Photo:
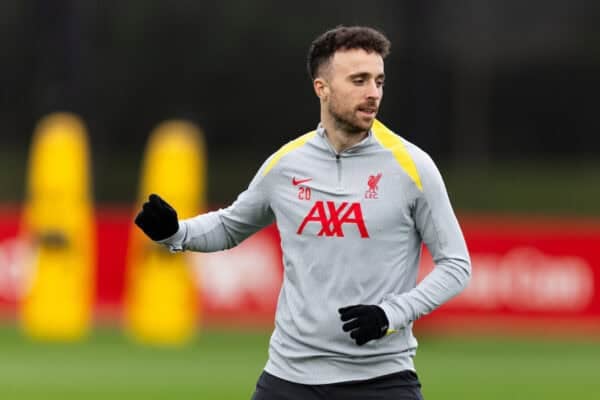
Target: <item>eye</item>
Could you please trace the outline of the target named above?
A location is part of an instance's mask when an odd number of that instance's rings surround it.
[[[364,79],[362,78],[356,78],[351,81],[356,85],[362,85],[364,83]]]
[[[385,84],[384,81],[377,81],[376,83],[377,87],[384,87]]]

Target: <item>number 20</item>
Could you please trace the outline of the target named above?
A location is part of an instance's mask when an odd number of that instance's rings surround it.
[[[311,198],[311,189],[308,187],[300,187],[298,193],[298,198],[301,200],[310,200]]]

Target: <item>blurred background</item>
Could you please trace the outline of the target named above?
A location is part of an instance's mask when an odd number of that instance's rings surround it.
[[[167,350],[135,345],[120,335],[120,315],[126,291],[125,264],[131,217],[139,195],[144,152],[151,131],[165,119],[185,119],[202,129],[206,143],[206,208],[228,205],[245,188],[262,162],[282,144],[317,126],[319,109],[305,68],[308,45],[319,33],[338,25],[368,25],[382,30],[392,41],[392,52],[386,61],[386,88],[379,118],[397,133],[427,151],[439,165],[473,256],[473,286],[453,303],[423,320],[421,352],[417,359],[426,398],[540,398],[593,397],[600,394],[600,374],[594,364],[600,354],[600,133],[600,3],[591,0],[465,1],[297,1],[85,0],[2,0],[0,6],[0,211],[0,301],[5,294],[0,357],[0,398],[7,399],[63,397],[100,398],[112,395],[122,398],[248,398],[264,364],[275,298],[280,280],[277,260],[277,233],[269,229],[237,253],[192,260],[202,302],[202,327],[188,347]],[[60,110],[77,114],[88,129],[92,190],[99,241],[95,309],[97,323],[87,341],[70,344],[41,344],[23,337],[18,321],[19,297],[7,289],[9,277],[16,281],[14,239],[19,232],[21,210],[27,199],[26,176],[34,129],[43,117]],[[259,266],[268,284],[251,280]],[[257,249],[271,255],[256,258]],[[432,262],[424,260],[424,272]]]
[[[93,153],[94,193],[100,202],[130,202],[134,199],[141,153],[149,131],[164,118],[183,117],[197,122],[205,129],[210,153],[209,201],[216,203],[229,203],[247,183],[260,163],[284,142],[317,126],[318,105],[305,70],[307,47],[318,34],[339,24],[367,24],[383,30],[393,42],[392,53],[386,61],[386,91],[380,118],[399,133],[428,151],[445,169],[458,209],[520,209],[533,212],[599,213],[598,154],[600,148],[599,121],[596,115],[600,88],[599,3],[587,0],[561,1],[378,1],[366,6],[360,2],[193,1],[131,0],[124,1],[6,0],[0,6],[1,84],[0,200],[19,202],[23,197],[24,159],[35,123],[48,112],[64,109],[81,114],[89,129]],[[512,182],[518,188],[503,194],[479,174]],[[477,173],[477,187],[462,188],[463,181]],[[532,184],[542,196],[529,188]]]

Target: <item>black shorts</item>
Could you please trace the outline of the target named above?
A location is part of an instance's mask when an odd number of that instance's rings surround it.
[[[252,400],[355,400],[361,399],[396,400],[424,400],[421,391],[421,385],[415,372],[408,370],[367,380],[315,385],[300,384],[284,380],[274,376],[264,371],[259,378]]]

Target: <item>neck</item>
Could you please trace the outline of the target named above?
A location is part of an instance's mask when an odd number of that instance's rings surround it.
[[[338,154],[362,141],[368,135],[368,131],[356,132],[349,132],[340,127],[332,117],[322,113],[321,118],[321,122],[325,130],[326,135],[334,149]]]

